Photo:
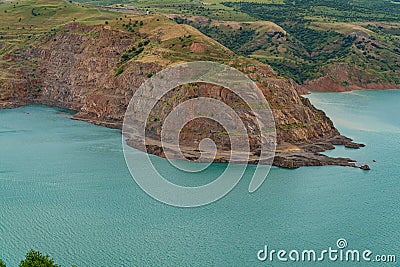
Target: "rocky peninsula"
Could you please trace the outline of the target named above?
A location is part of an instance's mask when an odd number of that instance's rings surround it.
[[[188,25],[180,25],[163,16],[153,15],[139,17],[134,15],[101,25],[88,25],[84,23],[69,23],[40,36],[23,48],[17,48],[2,54],[1,67],[8,72],[0,78],[0,108],[11,108],[32,104],[43,104],[70,109],[77,112],[72,118],[112,128],[121,128],[125,111],[132,96],[143,82],[157,72],[174,64],[192,61],[213,61],[229,65],[240,70],[257,83],[271,107],[276,124],[278,146],[274,165],[287,168],[297,168],[303,166],[337,165],[341,166],[360,167],[355,161],[347,158],[331,158],[320,153],[334,148],[334,144],[358,149],[363,146],[341,135],[324,112],[315,108],[308,99],[301,97],[297,91],[298,85],[293,81],[280,77],[267,65],[254,60],[238,56],[227,48]],[[162,122],[170,110],[186,99],[201,96],[212,97],[233,106],[241,102],[228,90],[211,84],[192,84],[177,88],[173,94],[165,96],[152,112],[157,119],[149,123],[147,127],[148,133],[155,141],[147,146],[148,152],[163,157],[162,149],[158,144]],[[229,160],[224,156],[229,149],[229,143],[226,136],[217,131],[219,126],[208,121],[201,121],[181,131],[182,145],[188,148],[187,154],[196,154],[199,140],[208,137],[217,141],[219,153],[215,161],[224,162]],[[250,143],[251,148],[250,163],[257,163],[259,159],[257,153],[261,137],[255,133],[251,138]],[[236,110],[247,127],[251,129],[254,122],[245,109]],[[204,131],[204,129],[217,129],[213,131]]]

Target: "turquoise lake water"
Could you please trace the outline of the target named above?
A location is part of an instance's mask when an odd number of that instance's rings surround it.
[[[64,267],[74,264],[81,266],[287,266],[291,263],[259,262],[256,253],[266,245],[273,249],[297,250],[310,249],[321,250],[336,246],[338,238],[346,238],[349,249],[370,250],[375,254],[397,254],[397,266],[400,260],[400,114],[399,109],[400,91],[360,91],[348,93],[313,93],[309,97],[316,106],[325,110],[343,134],[367,145],[359,150],[339,148],[326,154],[350,157],[371,166],[370,172],[344,167],[311,167],[292,170],[273,168],[263,185],[253,195],[247,191],[251,176],[251,167],[233,191],[221,200],[203,207],[187,209],[171,207],[156,201],[141,190],[130,176],[123,157],[120,132],[69,119],[71,114],[63,110],[42,106],[34,106],[0,111],[0,257],[10,266],[16,266],[28,250],[33,248],[49,254]],[[175,177],[178,182],[205,183],[224,169],[224,164],[213,164],[210,169],[200,175]],[[322,262],[317,264],[297,263],[292,266],[369,266],[364,263]],[[394,262],[376,266],[396,266]],[[157,159],[161,164],[167,164],[163,159]]]

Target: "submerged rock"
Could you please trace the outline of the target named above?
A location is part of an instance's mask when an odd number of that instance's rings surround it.
[[[360,167],[360,169],[365,170],[371,170],[370,166],[368,165],[364,165]]]

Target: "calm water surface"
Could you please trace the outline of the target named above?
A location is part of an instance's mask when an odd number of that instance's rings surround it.
[[[298,250],[335,248],[337,239],[346,238],[349,249],[370,250],[377,254],[396,254],[400,261],[400,137],[400,91],[362,91],[349,93],[314,93],[309,97],[316,106],[325,110],[343,134],[368,145],[365,149],[357,150],[339,148],[326,154],[351,157],[373,167],[370,172],[344,167],[311,167],[292,170],[273,168],[262,187],[251,195],[247,190],[251,177],[251,167],[235,189],[220,201],[204,207],[189,209],[171,207],[158,202],[147,195],[134,183],[124,162],[119,131],[68,119],[71,114],[66,111],[42,106],[32,106],[11,110],[0,110],[0,257],[10,266],[16,266],[30,247],[48,253],[64,266],[75,264],[79,266],[288,266],[275,262],[258,262],[256,254],[266,244],[272,249]],[[224,164],[216,164],[200,175],[190,177],[178,172],[172,173],[176,181],[183,184],[207,182],[224,169]],[[343,266],[343,263],[323,262],[318,266]],[[162,165],[169,165],[163,159],[155,159]],[[393,263],[381,266],[397,266]]]

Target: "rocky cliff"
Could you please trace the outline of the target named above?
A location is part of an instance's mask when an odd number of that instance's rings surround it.
[[[0,83],[0,102],[2,107],[13,107],[19,105],[38,103],[67,108],[77,111],[74,118],[109,127],[120,128],[127,105],[134,93],[141,84],[155,73],[173,64],[186,61],[209,60],[227,64],[237,68],[256,81],[271,106],[276,123],[278,142],[278,152],[274,165],[292,168],[311,165],[332,165],[357,166],[351,159],[334,159],[318,154],[338,144],[356,148],[361,146],[340,135],[324,112],[316,109],[308,100],[300,96],[296,90],[297,85],[292,81],[278,77],[270,67],[264,64],[237,56],[226,48],[187,25],[179,25],[161,16],[147,16],[141,22],[137,30],[126,31],[126,25],[133,24],[132,19],[125,19],[105,25],[86,25],[78,23],[71,23],[39,38],[26,49],[18,49],[3,56],[3,68],[15,70]],[[168,108],[160,104],[152,111],[159,120],[148,124],[148,132],[157,139],[160,135],[161,122],[172,108],[184,100],[197,96],[207,96],[222,100],[228,104],[239,101],[229,90],[209,84],[194,84],[180,87],[163,100],[169,102]],[[202,132],[204,128],[219,128],[215,123],[204,120],[185,128],[181,135],[183,144],[196,150],[199,140],[205,137],[211,137],[219,143],[221,151],[229,149],[229,143],[220,131],[215,131],[211,134]],[[149,153],[163,156],[162,150],[158,145],[148,146]],[[260,141],[255,137],[251,142],[252,150],[256,151]],[[241,118],[246,118],[245,110],[239,111]],[[249,127],[252,122],[248,120],[245,124]],[[221,157],[220,161],[227,160]]]
[[[301,93],[306,93],[310,91],[344,92],[354,90],[375,90],[396,89],[400,89],[400,84],[392,82],[382,81],[379,76],[356,67],[357,66],[351,66],[346,63],[338,63],[327,67],[324,76],[316,79],[306,81],[304,84],[299,87]]]

